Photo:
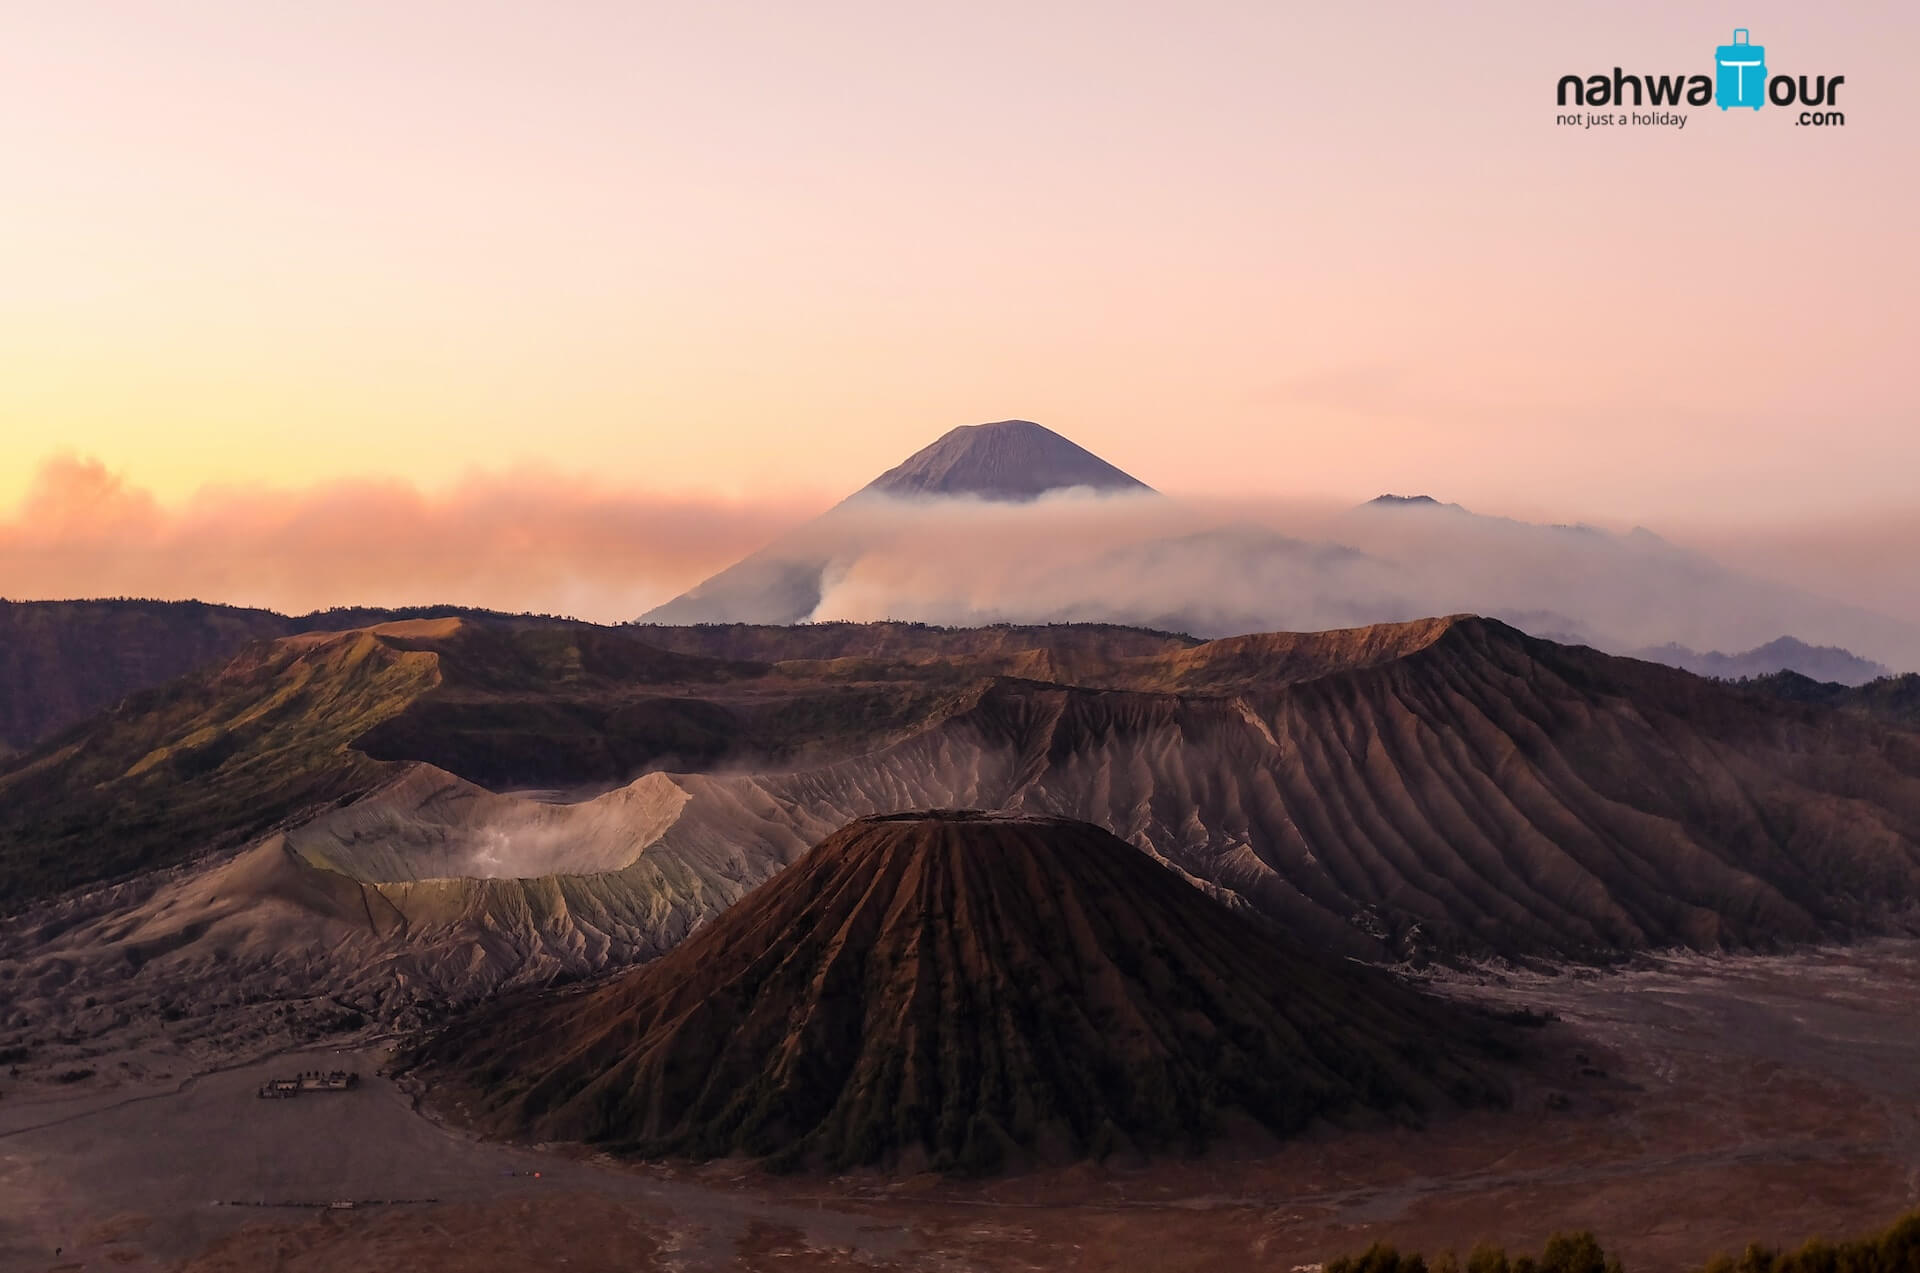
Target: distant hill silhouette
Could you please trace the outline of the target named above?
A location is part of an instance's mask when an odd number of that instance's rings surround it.
[[[1631,651],[1631,656],[1678,667],[1701,675],[1730,680],[1765,676],[1783,671],[1799,674],[1815,681],[1859,685],[1890,674],[1888,667],[1835,646],[1814,646],[1792,637],[1784,636],[1743,653],[1698,652],[1675,643]]]
[[[1445,504],[1431,496],[1422,494],[1407,496],[1395,494],[1382,494],[1367,502],[1367,507],[1384,508],[1432,507],[1457,509],[1461,506],[1454,504]]]

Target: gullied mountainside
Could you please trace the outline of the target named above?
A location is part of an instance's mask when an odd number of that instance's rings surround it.
[[[12,901],[190,855],[283,824],[291,868],[329,871],[364,886],[377,931],[499,983],[539,971],[586,973],[659,952],[849,820],[903,809],[960,806],[1069,816],[1102,826],[1193,878],[1333,947],[1370,959],[1495,954],[1603,958],[1650,947],[1734,948],[1912,928],[1920,901],[1920,736],[1860,717],[1526,636],[1493,621],[1459,618],[1314,634],[1269,634],[1203,643],[1067,627],[924,634],[929,655],[904,650],[908,626],[791,631],[803,659],[742,659],[691,652],[715,637],[733,653],[778,654],[777,629],[692,629],[686,652],[653,649],[644,629],[534,629],[505,633],[464,624],[297,638],[151,696],[0,769],[0,860]]]
[[[1028,500],[1050,491],[1074,488],[1150,494],[1149,486],[1054,432],[1030,421],[1011,420],[956,428],[868,484],[864,492],[900,497],[961,495],[1000,501]]]
[[[940,812],[864,819],[840,831],[661,961],[590,991],[493,1006],[431,1039],[415,1058],[437,1101],[459,1101],[482,1128],[511,1135],[588,1141],[636,1155],[769,1156],[777,1165],[878,1163],[977,1172],[1031,1160],[1198,1147],[1242,1116],[1281,1136],[1356,1110],[1405,1118],[1448,1102],[1491,1103],[1501,1092],[1479,1067],[1493,1041],[1483,1027],[1373,971],[1314,958],[1263,925],[1218,905],[1124,842],[1095,827],[1060,819]]]
[[[997,677],[928,729],[858,757],[792,772],[717,777],[690,798],[662,845],[727,824],[736,843],[766,843],[781,860],[844,819],[919,804],[947,803],[1058,814],[1096,823],[1317,939],[1371,958],[1496,952],[1596,957],[1669,944],[1718,949],[1912,927],[1920,894],[1920,737],[1858,719],[1781,702],[1665,668],[1538,641],[1489,620],[1457,619],[1329,633],[1233,638],[1154,658],[1120,661],[1072,686]]]

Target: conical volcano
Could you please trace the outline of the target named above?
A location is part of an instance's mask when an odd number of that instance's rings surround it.
[[[1076,488],[1137,493],[1153,493],[1149,486],[1066,438],[1038,424],[1020,419],[955,428],[867,485],[862,492],[902,497],[923,496],[966,496],[999,501],[1027,501],[1050,491]]]
[[[1061,435],[1030,421],[1010,420],[954,428],[855,492],[831,510],[641,616],[641,622],[662,624],[741,623],[791,624],[808,619],[822,602],[827,578],[888,540],[907,503],[935,506],[954,497],[1008,505],[1026,504],[1050,492],[1077,489],[1109,494],[1155,495],[1152,488]]]
[[[862,819],[844,828],[665,957],[611,984],[495,1008],[441,1032],[414,1057],[431,1086],[488,1132],[546,1140],[580,1140],[638,1156],[759,1156],[776,1166],[878,1164],[967,1172],[1130,1150],[1187,1151],[1248,1120],[1279,1136],[1358,1111],[1406,1119],[1441,1104],[1497,1102],[1500,1090],[1480,1069],[1491,1043],[1479,1021],[1405,988],[1384,972],[1317,958],[1260,922],[1224,907],[1127,843],[1089,824],[1054,818],[943,811]]]

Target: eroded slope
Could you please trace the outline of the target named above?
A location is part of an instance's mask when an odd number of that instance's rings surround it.
[[[1920,894],[1920,737],[1873,721],[1528,637],[1494,622],[1454,619],[1332,633],[1239,638],[1202,645],[1071,628],[929,634],[919,653],[905,624],[877,632],[793,630],[798,659],[739,658],[778,652],[776,629],[721,630],[725,652],[659,651],[632,630],[495,635],[420,628],[304,638],[251,654],[220,677],[185,683],[8,771],[13,862],[30,853],[51,876],[182,858],[280,825],[268,855],[275,898],[347,898],[314,909],[344,1004],[377,1020],[409,1012],[427,993],[453,1003],[508,985],[591,975],[667,951],[848,820],[907,808],[968,807],[1069,816],[1107,828],[1221,900],[1259,912],[1322,946],[1369,959],[1543,955],[1605,960],[1648,947],[1738,948],[1909,929]],[[0,936],[31,982],[109,988],[132,962],[146,979],[275,978],[273,924],[228,937],[248,890],[205,885],[214,865],[36,906]],[[634,704],[661,704],[631,753],[656,771],[607,785],[608,740]],[[722,748],[703,773],[662,767],[689,712],[713,714]],[[521,794],[484,785],[495,756],[536,755],[553,785],[591,779],[585,790]],[[406,755],[413,737],[474,770],[465,777]],[[5,1001],[59,1004],[14,982]]]
[[[435,1101],[462,1103],[481,1126],[511,1135],[589,1141],[634,1154],[708,1157],[742,1153],[789,1165],[811,1161],[984,1171],[1029,1158],[1102,1157],[1116,1149],[1191,1150],[1243,1117],[1280,1136],[1355,1110],[1406,1118],[1447,1102],[1490,1103],[1502,1092],[1475,1059],[1494,1045],[1484,1026],[1401,987],[1385,974],[1312,956],[1267,927],[1219,906],[1126,844],[1088,824],[1043,817],[937,812],[864,819],[837,833],[669,956],[620,981],[576,994],[496,1005],[440,1033],[414,1058]]]

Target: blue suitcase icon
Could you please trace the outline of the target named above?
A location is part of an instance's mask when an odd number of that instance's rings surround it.
[[[1765,103],[1768,80],[1764,46],[1751,45],[1749,29],[1741,28],[1734,31],[1732,44],[1716,47],[1716,102],[1723,111],[1733,106],[1748,106],[1757,110]]]

